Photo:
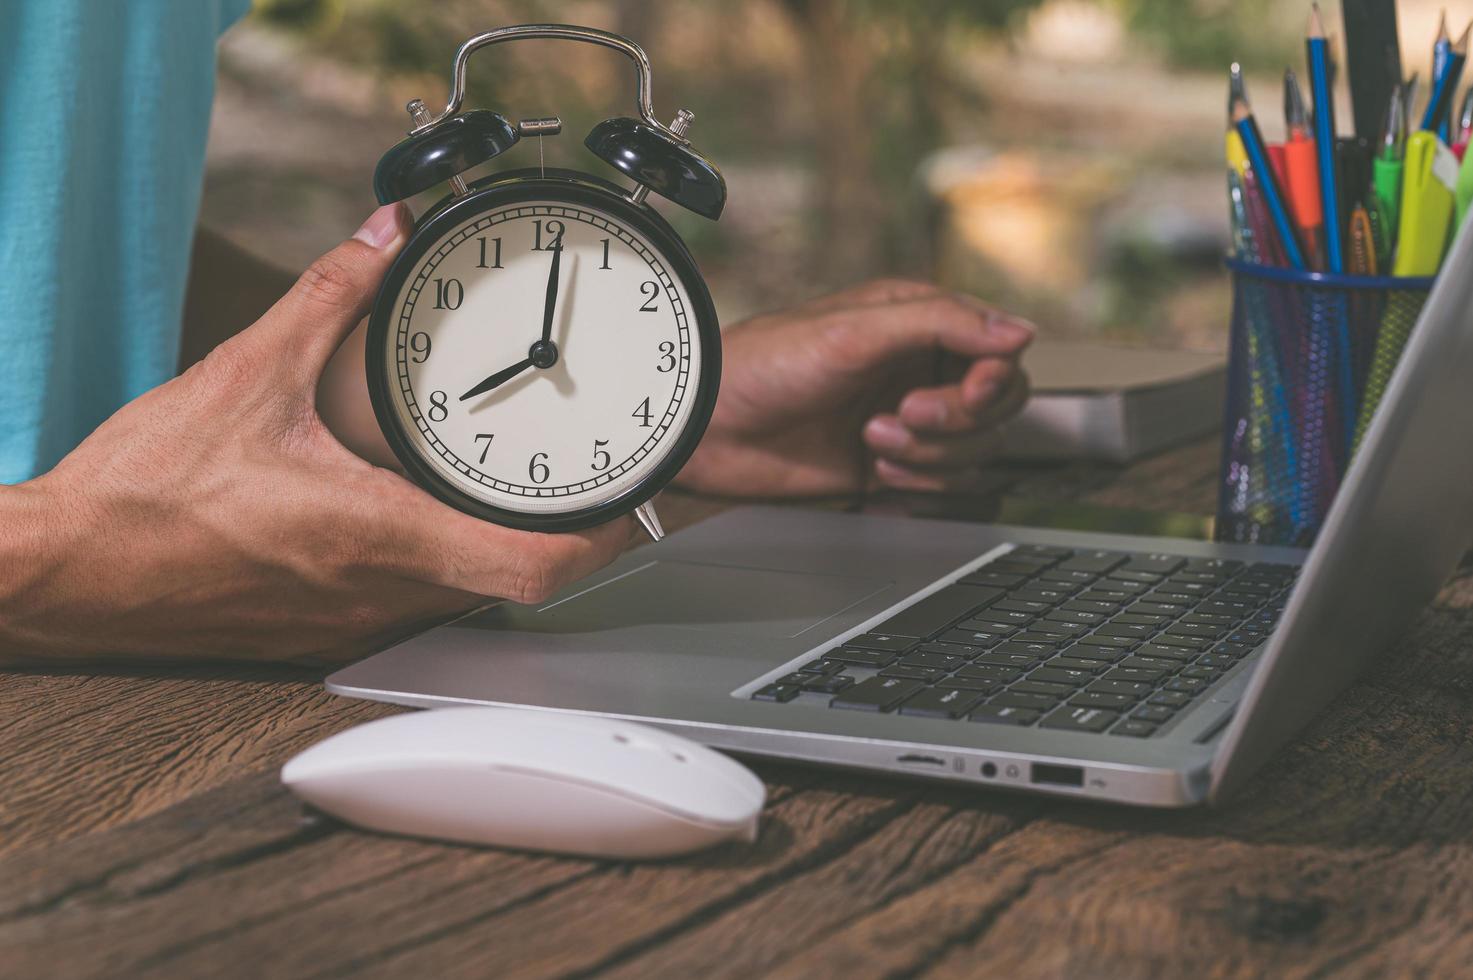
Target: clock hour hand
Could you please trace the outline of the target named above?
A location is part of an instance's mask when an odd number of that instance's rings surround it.
[[[520,374],[534,365],[534,360],[531,356],[488,377],[462,395],[459,400],[464,401],[494,389]]]
[[[542,327],[541,342],[545,344],[550,341],[554,316],[559,279],[560,262],[562,247],[560,242],[553,247],[553,257],[546,288],[543,325]]]

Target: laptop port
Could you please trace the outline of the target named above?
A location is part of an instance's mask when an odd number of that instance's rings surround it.
[[[1075,787],[1082,787],[1084,783],[1084,772],[1082,767],[1072,766],[1065,766],[1034,763],[1031,767],[1031,782],[1037,784],[1045,784]]]
[[[906,754],[898,757],[897,761],[903,764],[913,764],[932,765],[945,768],[946,761],[938,757],[916,754]]]

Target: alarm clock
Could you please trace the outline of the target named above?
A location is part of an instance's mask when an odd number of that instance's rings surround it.
[[[572,25],[519,25],[471,37],[456,52],[449,104],[433,117],[419,99],[408,103],[414,127],[379,163],[373,180],[378,201],[391,204],[448,182],[449,194],[421,217],[375,298],[366,337],[367,386],[374,413],[386,441],[409,477],[442,501],[479,518],[518,529],[558,532],[588,527],[632,511],[655,540],[664,535],[650,500],[687,462],[707,427],[718,393],[721,356],[719,326],[709,291],[686,244],[646,200],[650,191],[709,219],[718,219],[726,200],[725,179],[687,140],[692,114],[682,109],[668,127],[655,118],[651,104],[651,66],[643,49],[621,35]],[[462,111],[467,60],[475,50],[501,42],[533,38],[578,41],[606,46],[627,55],[636,65],[638,118],[617,117],[597,124],[584,141],[588,150],[634,182],[631,189],[586,173],[540,167],[511,170],[468,182],[463,172],[502,155],[525,137],[558,135],[562,124],[556,117],[512,121],[486,109]]]

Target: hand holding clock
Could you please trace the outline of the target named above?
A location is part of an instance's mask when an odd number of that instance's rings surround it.
[[[477,520],[440,503],[399,475],[355,457],[325,428],[313,405],[320,374],[344,338],[358,323],[409,229],[403,205],[379,209],[353,238],[318,260],[268,313],[187,372],[124,406],[49,473],[0,492],[0,660],[147,656],[318,662],[351,658],[498,597],[532,602],[611,561],[628,544],[635,523],[627,516],[585,532],[554,535],[520,532]]]

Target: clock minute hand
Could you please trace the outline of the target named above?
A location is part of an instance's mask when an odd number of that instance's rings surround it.
[[[546,288],[543,324],[541,338],[542,343],[550,342],[559,282],[560,261],[562,249],[560,242],[553,247],[553,257]]]
[[[493,390],[533,366],[533,359],[529,357],[488,377],[462,395],[458,400],[463,401]]]

